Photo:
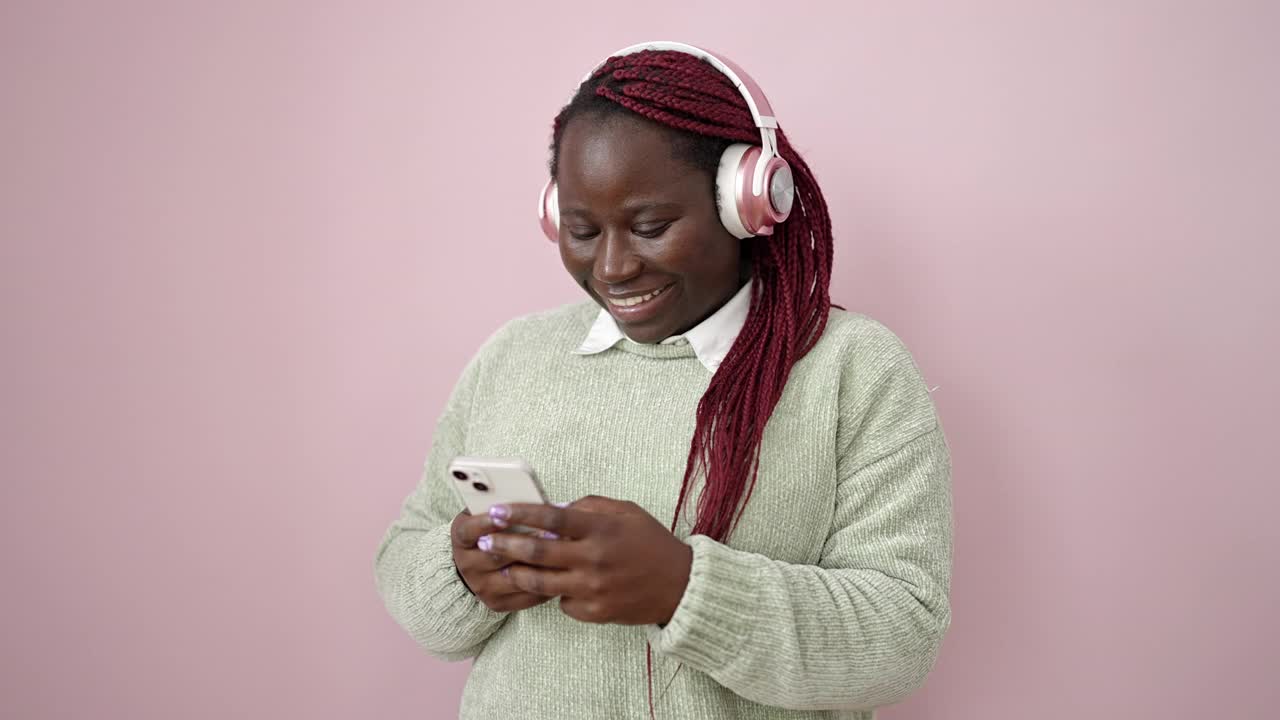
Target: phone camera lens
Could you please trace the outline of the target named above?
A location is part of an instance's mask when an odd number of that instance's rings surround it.
[[[456,470],[451,473],[456,479],[460,481],[464,481],[468,479],[468,475],[464,472],[459,470]]]
[[[479,482],[473,482],[473,486],[477,491],[482,492],[487,492],[489,488],[485,483]]]

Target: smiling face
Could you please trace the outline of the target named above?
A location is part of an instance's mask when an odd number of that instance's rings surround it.
[[[557,179],[560,220],[559,246],[563,264],[576,282],[609,311],[625,335],[638,342],[654,343],[689,330],[710,315],[736,292],[743,281],[739,241],[724,228],[717,215],[710,174],[673,155],[672,131],[634,117],[586,113],[573,118],[564,129],[559,151]]]

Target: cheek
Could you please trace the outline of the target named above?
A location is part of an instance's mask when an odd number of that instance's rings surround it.
[[[727,275],[736,276],[738,271],[738,240],[715,230],[683,233],[673,237],[671,243],[665,248],[661,258],[666,269],[685,275],[700,285],[711,284]]]
[[[558,243],[560,256],[564,267],[573,277],[579,277],[589,270],[591,263],[591,256],[583,251],[582,247],[575,247],[570,243],[562,240]]]

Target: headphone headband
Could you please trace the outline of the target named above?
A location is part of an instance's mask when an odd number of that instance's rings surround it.
[[[762,148],[771,155],[777,156],[775,130],[778,126],[770,104],[760,87],[748,73],[735,63],[710,51],[684,43],[672,41],[651,41],[628,46],[611,54],[592,68],[582,79],[579,84],[587,80],[612,57],[628,55],[645,50],[678,51],[704,59],[729,78],[747,103],[755,124],[760,129]]]

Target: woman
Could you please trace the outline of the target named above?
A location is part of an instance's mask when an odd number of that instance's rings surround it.
[[[378,587],[392,616],[433,656],[449,660],[476,657],[461,703],[464,718],[615,718],[653,715],[670,718],[872,718],[872,708],[900,700],[924,682],[948,625],[952,530],[949,451],[932,402],[911,355],[892,331],[864,315],[831,307],[828,292],[832,240],[827,206],[812,173],[781,132],[772,130],[762,94],[738,67],[690,46],[663,43],[626,48],[591,73],[553,123],[547,224],[569,273],[590,299],[514,320],[490,338],[466,367],[441,417],[421,481],[384,537],[375,562]],[[558,506],[514,504],[472,517],[450,489],[444,467],[455,455],[524,457]],[[755,220],[734,216],[733,170],[720,170],[727,147],[774,143],[794,179],[795,207],[789,208],[790,179],[779,165],[765,184],[771,204]],[[538,537],[503,531],[514,523],[542,529]],[[739,92],[729,72],[746,81]]]

